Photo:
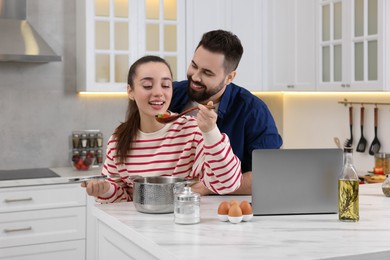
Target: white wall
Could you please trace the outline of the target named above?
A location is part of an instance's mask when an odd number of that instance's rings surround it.
[[[348,106],[337,103],[345,98],[349,101],[368,102],[386,102],[390,103],[390,93],[377,92],[375,93],[284,93],[283,122],[283,130],[284,148],[315,148],[322,147],[327,148],[336,146],[334,142],[334,137],[338,137],[342,143],[350,136],[349,123],[349,115]],[[356,152],[356,146],[360,138],[360,109],[361,105],[353,105],[354,110],[353,119],[354,155],[354,161],[358,171],[363,172],[368,170],[372,170],[374,163],[374,157],[368,154],[369,148],[374,137],[374,105],[364,105],[365,109],[364,136],[367,141],[367,145],[365,153]],[[378,138],[381,143],[381,148],[380,152],[385,152],[390,153],[390,105],[378,105]]]

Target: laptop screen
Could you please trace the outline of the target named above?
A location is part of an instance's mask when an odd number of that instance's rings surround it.
[[[328,149],[276,149],[254,150],[252,154],[253,169],[252,182],[252,205],[254,215],[304,214],[316,214],[337,213],[338,209],[338,179],[342,169],[343,163],[343,150],[330,148]]]

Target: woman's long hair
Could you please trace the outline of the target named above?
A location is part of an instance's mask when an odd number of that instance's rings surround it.
[[[128,150],[130,150],[132,146],[132,143],[135,139],[138,131],[140,127],[140,115],[137,104],[134,100],[129,99],[128,107],[126,117],[126,121],[120,124],[116,129],[114,135],[117,140],[117,161],[121,164],[125,163]],[[143,64],[150,62],[157,62],[164,63],[168,68],[172,77],[172,72],[170,67],[168,63],[162,58],[157,56],[149,55],[141,58],[134,62],[130,68],[128,74],[128,84],[131,89],[134,90],[134,78],[137,72],[138,67]]]

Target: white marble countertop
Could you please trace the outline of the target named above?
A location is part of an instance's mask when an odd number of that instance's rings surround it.
[[[51,170],[60,176],[60,177],[41,178],[27,179],[8,180],[0,181],[0,188],[8,188],[13,187],[30,186],[43,185],[62,184],[71,183],[68,179],[77,178],[87,177],[94,176],[99,176],[101,173],[101,167],[92,168],[89,170],[84,171],[80,171],[76,170],[71,167],[60,167],[58,168],[48,168]]]
[[[362,259],[390,259],[390,198],[384,196],[380,184],[365,184],[360,186],[360,221],[356,223],[339,222],[337,214],[317,215],[271,216],[256,216],[249,222],[243,222],[236,224],[219,221],[217,217],[217,207],[221,201],[235,198],[240,201],[245,199],[250,201],[250,196],[207,196],[201,198],[201,223],[193,225],[181,225],[175,224],[173,214],[146,214],[137,212],[132,202],[100,205],[96,205],[94,213],[97,218],[107,224],[130,240],[149,251],[153,251],[160,259],[245,259],[320,259],[329,258]]]

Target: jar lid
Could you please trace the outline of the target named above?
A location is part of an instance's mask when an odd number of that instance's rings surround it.
[[[388,153],[377,153],[373,156],[375,156],[375,158],[390,158],[390,154]]]
[[[176,194],[175,200],[176,199],[178,201],[193,201],[195,202],[200,201],[200,194],[195,192],[192,192],[190,187],[186,186],[187,187],[184,187],[182,191]]]

